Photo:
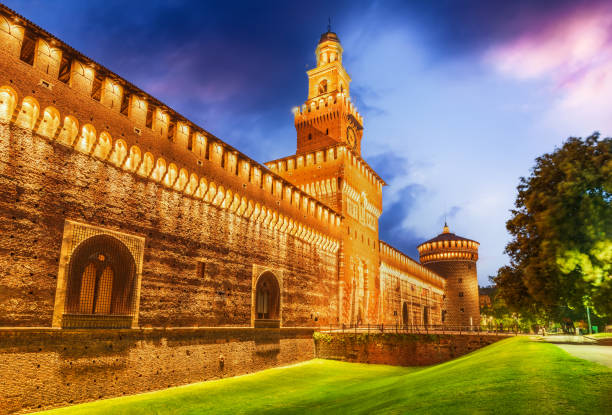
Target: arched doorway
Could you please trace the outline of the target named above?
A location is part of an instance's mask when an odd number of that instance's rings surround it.
[[[77,246],[72,255],[68,268],[68,273],[64,314],[62,318],[62,328],[129,328],[135,315],[136,265],[133,257],[129,250],[120,240],[108,235],[98,235],[87,239]]]
[[[406,326],[410,323],[409,322],[408,305],[406,304],[408,303],[404,302],[402,308],[402,322],[404,326]]]
[[[255,291],[255,310],[254,327],[280,327],[280,287],[277,279],[273,273],[267,271],[258,278]]]

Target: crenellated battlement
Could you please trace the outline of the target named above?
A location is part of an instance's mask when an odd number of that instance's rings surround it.
[[[313,99],[299,107],[293,109],[295,123],[297,127],[301,123],[315,123],[319,120],[322,120],[326,117],[338,117],[343,114],[347,114],[351,115],[358,126],[363,130],[363,116],[358,112],[356,107],[351,101],[350,97],[345,93],[337,93],[336,95],[330,94],[325,98]]]
[[[0,67],[6,65],[2,73],[14,73],[10,78],[0,79],[0,121],[10,123],[145,179],[158,183],[187,197],[199,199],[205,202],[333,251],[338,250],[339,242],[333,236],[339,232],[342,216],[280,176],[190,121],[172,109],[4,6],[0,4]],[[20,71],[9,70],[8,65],[19,65]],[[70,102],[79,102],[77,110]]]
[[[455,235],[448,230],[448,226],[445,225],[443,233],[435,238],[421,244],[417,248],[420,255],[420,262],[424,264],[437,261],[448,261],[461,260],[478,261],[478,253],[479,243],[475,241]]]
[[[323,166],[327,163],[344,158],[348,159],[351,165],[355,166],[371,185],[375,187],[378,191],[382,191],[382,187],[386,185],[386,183],[365,160],[355,154],[345,144],[336,144],[323,149],[301,154],[294,155],[266,162],[265,165],[272,171],[281,174],[287,172],[296,172],[302,169]]]

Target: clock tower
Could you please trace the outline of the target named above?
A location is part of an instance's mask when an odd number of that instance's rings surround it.
[[[378,219],[382,212],[382,189],[385,183],[360,155],[363,131],[363,119],[350,99],[350,78],[342,64],[343,49],[336,34],[329,30],[321,35],[316,50],[316,67],[307,72],[309,83],[307,100],[302,106],[294,109],[294,122],[297,132],[297,150],[295,155],[267,162],[269,168],[305,191],[308,195],[338,212],[341,216],[342,238],[339,256],[339,277],[337,294],[333,300],[338,302],[338,316],[330,316],[330,320],[348,324],[376,323],[380,321],[382,306],[379,250]]]
[[[363,129],[363,120],[350,100],[350,85],[351,79],[342,64],[342,57],[343,49],[337,34],[330,31],[322,34],[315,52],[317,65],[307,72],[309,81],[308,98],[302,106],[293,110],[296,112],[295,125],[297,132],[297,154],[304,153],[316,150],[340,143],[345,144],[359,156],[361,152],[361,141]]]

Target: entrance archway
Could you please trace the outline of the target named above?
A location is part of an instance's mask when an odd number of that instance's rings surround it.
[[[428,306],[424,306],[423,311],[423,324],[425,325],[429,325],[429,308]]]
[[[271,272],[267,271],[258,278],[255,291],[255,319],[254,323],[255,327],[280,327],[280,288],[279,283],[275,275]]]
[[[408,307],[406,302],[403,303],[402,312],[402,322],[404,326],[407,326],[409,323]]]

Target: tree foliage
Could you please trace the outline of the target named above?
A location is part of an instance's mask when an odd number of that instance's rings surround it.
[[[612,315],[612,138],[601,139],[597,133],[585,139],[570,138],[559,148],[536,159],[536,164],[528,178],[521,177],[518,192],[511,218],[506,225],[513,239],[506,245],[506,253],[511,257],[510,265],[500,268],[495,280],[506,303],[516,311],[551,311],[563,305],[576,309],[589,304],[600,314]]]

